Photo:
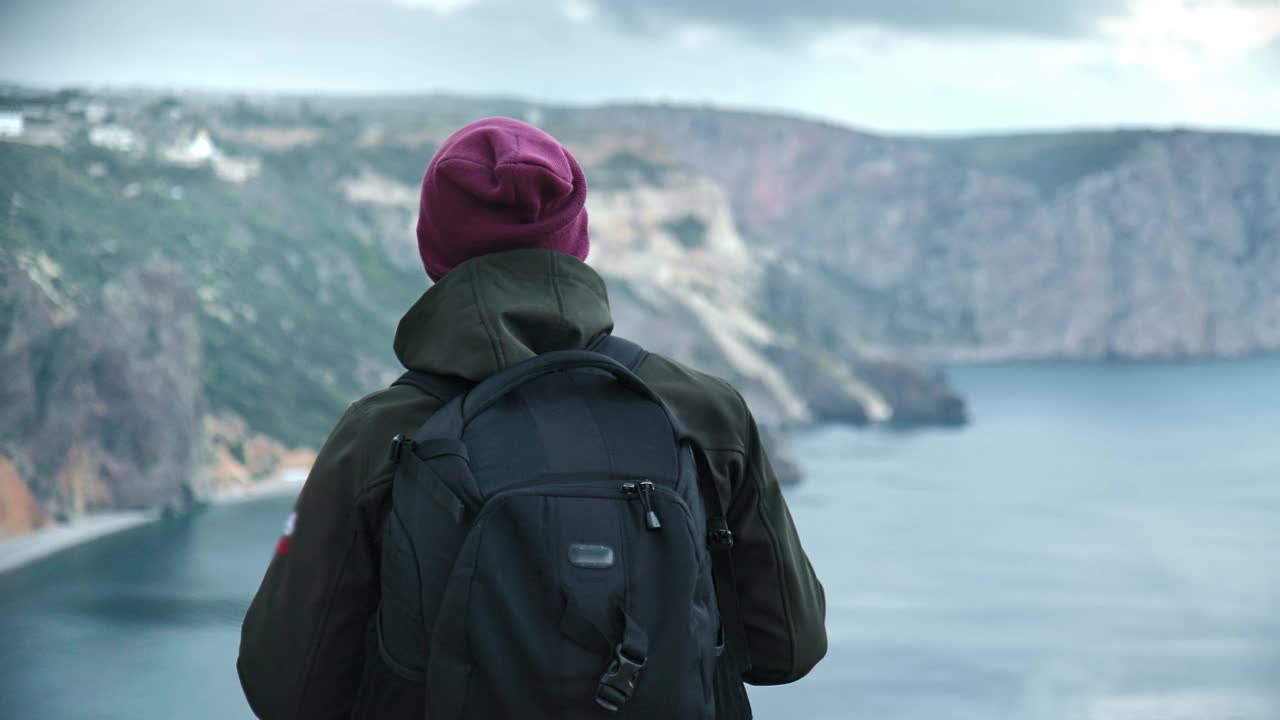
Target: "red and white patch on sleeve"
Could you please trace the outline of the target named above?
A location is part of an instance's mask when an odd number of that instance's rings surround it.
[[[296,524],[296,512],[291,512],[285,522],[282,534],[277,544],[275,552],[276,556],[283,556],[288,554],[291,543],[291,538],[294,532]]]

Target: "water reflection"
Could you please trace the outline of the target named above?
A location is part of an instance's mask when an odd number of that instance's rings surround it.
[[[243,618],[249,602],[242,596],[199,596],[188,593],[171,593],[122,591],[108,594],[95,594],[68,602],[67,609],[92,621],[114,625],[160,625],[194,627],[203,625],[224,627],[238,624]]]

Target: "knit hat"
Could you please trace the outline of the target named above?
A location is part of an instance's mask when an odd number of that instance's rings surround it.
[[[587,186],[581,166],[565,147],[545,132],[525,123],[506,118],[488,118],[465,126],[446,139],[429,164],[423,179],[417,233],[420,255],[428,276],[435,282],[463,261],[485,254],[524,248],[544,248],[564,252],[585,261],[589,250],[588,221],[585,205]]]

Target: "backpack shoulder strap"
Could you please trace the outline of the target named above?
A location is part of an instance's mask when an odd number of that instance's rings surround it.
[[[442,455],[456,455],[468,461],[468,453],[465,445],[455,437],[435,437],[428,431],[435,416],[422,424],[418,430],[411,434],[397,434],[392,439],[388,457],[398,465],[404,451],[412,452],[423,460]],[[466,395],[475,385],[463,378],[409,370],[401,375],[390,387],[409,386],[438,399],[443,407],[457,398]],[[446,502],[445,506],[450,508],[456,520],[460,515],[461,505],[453,509],[453,502]]]
[[[732,563],[733,534],[729,528],[724,505],[712,481],[708,459],[695,442],[690,444],[695,459],[699,490],[706,511],[708,535],[707,540],[713,568],[713,574],[725,636],[729,667],[735,668],[740,674],[749,670],[751,666]],[[650,354],[636,343],[614,335],[604,335],[593,342],[587,349],[606,355],[634,372]]]
[[[392,383],[392,387],[403,385],[410,386],[439,399],[442,403],[446,404],[455,398],[468,392],[475,384],[460,377],[448,376],[409,370]]]
[[[650,354],[636,343],[614,335],[606,334],[592,342],[586,349],[606,355],[634,373]]]
[[[409,370],[392,383],[392,387],[403,385],[411,386],[446,403],[470,391],[476,384],[459,377]],[[636,343],[611,335],[604,335],[592,342],[587,349],[606,355],[633,373],[650,353]]]

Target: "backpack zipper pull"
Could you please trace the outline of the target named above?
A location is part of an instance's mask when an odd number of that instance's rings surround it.
[[[658,530],[662,527],[661,522],[655,510],[653,509],[651,497],[655,487],[651,481],[645,480],[638,483],[638,488],[642,505],[645,511],[645,519],[646,527],[650,530]]]
[[[661,522],[652,505],[651,496],[656,486],[650,481],[645,480],[638,483],[632,482],[624,482],[621,487],[623,494],[629,498],[639,498],[643,509],[646,528],[650,530],[658,530],[662,527]]]

